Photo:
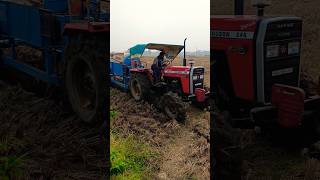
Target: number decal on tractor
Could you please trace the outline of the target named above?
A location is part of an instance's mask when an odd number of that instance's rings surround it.
[[[215,30],[211,31],[211,37],[222,38],[239,39],[253,39],[254,35],[254,32],[242,31],[218,31]]]

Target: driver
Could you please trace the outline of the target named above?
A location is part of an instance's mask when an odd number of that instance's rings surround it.
[[[164,66],[164,64],[163,64],[165,52],[163,51],[162,50],[156,58],[155,58],[151,67],[151,68],[153,72],[154,83],[160,82],[161,78],[161,70]]]

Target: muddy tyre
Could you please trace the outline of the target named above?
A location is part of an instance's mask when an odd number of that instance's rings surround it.
[[[78,115],[83,122],[91,124],[101,122],[102,124],[105,109],[106,95],[106,89],[107,87],[106,82],[107,68],[105,60],[105,51],[101,48],[104,48],[103,41],[96,37],[90,38],[83,38],[82,43],[76,47],[72,48],[73,52],[69,51],[66,55],[67,60],[65,68],[65,88],[67,92],[68,99],[73,111]]]
[[[147,76],[148,75],[142,74],[134,74],[131,78],[129,84],[130,93],[132,96],[136,101],[147,100],[149,96],[151,85],[151,83]]]
[[[180,122],[184,122],[186,118],[186,110],[187,106],[186,105],[176,93],[168,92],[162,96],[160,101],[162,109],[167,116],[172,119],[175,119]]]
[[[226,112],[222,112],[221,116],[213,115],[215,123],[213,130],[213,137],[214,141],[213,143],[213,147],[215,162],[215,170],[214,168],[216,179],[233,180],[241,180],[242,152],[240,142],[240,132],[230,126],[228,118],[230,118]]]
[[[3,68],[3,54],[4,54],[2,50],[0,48],[0,69]]]
[[[318,117],[316,120],[315,118],[313,125],[314,137],[318,140],[320,140],[320,120]]]

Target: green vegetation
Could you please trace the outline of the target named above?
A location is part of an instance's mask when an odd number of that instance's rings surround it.
[[[123,137],[116,132],[111,130],[110,139],[110,153],[111,167],[110,169],[111,179],[127,180],[146,179],[150,179],[151,173],[151,169],[148,165],[148,160],[151,158],[156,156],[156,154],[152,153],[149,146],[135,139],[133,135],[127,137]],[[111,120],[117,116],[117,111],[113,110],[110,110],[110,116]]]
[[[112,121],[117,115],[118,114],[116,110],[114,110],[111,106],[110,108],[110,120]]]
[[[112,178],[117,179],[140,179],[145,178],[150,174],[150,170],[147,163],[149,158],[155,157],[155,154],[151,153],[150,148],[145,144],[141,143],[136,140],[131,136],[124,138],[120,137],[114,133],[111,133],[111,139],[110,143],[111,149],[110,153],[111,167],[110,171]]]
[[[18,157],[14,155],[11,155],[12,150],[17,147],[15,147],[14,139],[8,140],[9,139],[5,139],[1,141],[0,142],[0,179],[6,180],[13,179],[18,179],[22,177],[23,176],[23,172],[22,168],[24,161],[24,156],[20,156]]]

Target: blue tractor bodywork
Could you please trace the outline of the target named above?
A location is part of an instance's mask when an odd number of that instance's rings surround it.
[[[11,71],[13,69],[14,74],[9,74],[17,79],[21,77],[32,77],[32,80],[22,83],[34,89],[41,85],[45,86],[46,90],[53,90],[58,93],[58,97],[66,97],[74,112],[86,123],[101,122],[105,111],[105,94],[107,83],[105,78],[108,70],[106,62],[106,57],[108,57],[109,42],[109,14],[100,9],[100,0],[90,0],[88,4],[84,1],[64,0],[43,0],[41,6],[37,5],[33,6],[25,4],[20,4],[4,0],[0,0],[0,66],[1,72],[6,72],[4,69]],[[31,50],[31,53],[39,52],[40,56],[33,59],[25,55],[24,50]]]
[[[91,18],[95,16],[94,14],[89,14],[86,16],[74,16],[68,14],[68,0],[43,0],[43,7],[36,7],[0,0],[0,62],[1,61],[0,65],[8,66],[23,72],[35,78],[53,85],[59,85],[62,83],[61,70],[57,70],[57,64],[61,64],[64,59],[64,52],[69,40],[68,34],[63,34],[65,25],[74,22],[79,22],[86,23]],[[17,61],[16,46],[24,44],[39,50],[43,53],[42,54],[44,68],[40,69],[24,63]],[[106,11],[99,14],[99,21],[105,22],[109,22],[109,15]],[[10,55],[1,56],[3,50],[1,48],[5,48],[10,49]],[[94,4],[95,0],[90,3]]]
[[[126,91],[129,89],[129,85],[130,77],[131,74],[130,69],[135,68],[144,68],[144,67],[141,63],[140,59],[138,58],[133,58],[129,55],[124,57],[121,62],[118,61],[114,59],[110,59],[110,71],[111,85],[113,85],[121,88]],[[132,66],[133,62],[132,64],[133,61],[136,65],[135,67]]]

